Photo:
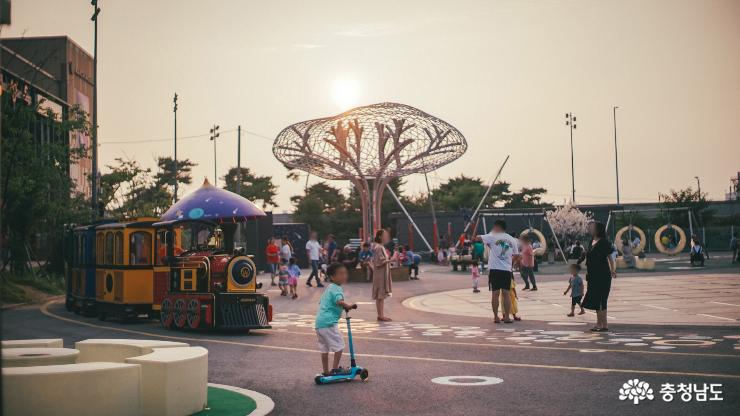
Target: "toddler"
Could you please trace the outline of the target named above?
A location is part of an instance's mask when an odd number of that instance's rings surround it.
[[[301,272],[299,267],[296,263],[296,258],[290,258],[288,270],[289,276],[288,282],[290,290],[291,298],[294,299],[298,298],[297,291],[298,277],[300,276]]]
[[[315,326],[323,369],[323,375],[339,374],[345,371],[339,365],[344,347],[344,340],[338,328],[338,321],[341,316],[342,310],[356,308],[356,304],[350,304],[345,301],[342,286],[347,281],[348,273],[347,267],[340,263],[333,263],[327,267],[327,274],[331,282],[324,291],[320,299],[319,306],[315,321]],[[330,370],[328,364],[328,356],[330,352],[334,353],[332,370]]]
[[[480,276],[480,272],[479,263],[477,262],[471,266],[471,272],[473,284],[473,293],[479,293],[480,291],[478,288]]]
[[[572,264],[568,267],[571,274],[568,287],[564,293],[565,296],[570,290],[571,294],[571,312],[566,316],[571,317],[575,316],[574,311],[577,304],[580,308],[579,316],[586,312],[581,304],[584,288],[583,279],[578,274],[581,269],[581,266],[577,264]]]
[[[279,268],[278,275],[278,286],[281,291],[281,296],[287,296],[288,292],[288,287],[290,275],[288,271],[287,265],[281,264]]]

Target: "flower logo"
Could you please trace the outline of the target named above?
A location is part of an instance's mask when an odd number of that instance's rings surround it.
[[[631,400],[636,406],[642,400],[648,399],[652,401],[654,397],[653,390],[648,383],[637,379],[627,380],[619,390],[619,400]]]

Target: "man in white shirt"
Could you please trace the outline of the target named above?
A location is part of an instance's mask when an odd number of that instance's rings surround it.
[[[492,307],[494,315],[494,323],[500,323],[501,321],[498,316],[499,298],[501,291],[503,291],[503,302],[502,315],[504,323],[514,323],[510,318],[511,301],[509,292],[513,278],[512,267],[513,259],[519,255],[518,242],[510,235],[506,233],[506,223],[502,220],[495,221],[491,232],[480,236],[484,243],[489,249],[489,259],[488,263],[489,273],[489,288],[492,292]]]
[[[311,279],[315,278],[317,283],[317,287],[323,287],[319,278],[319,269],[320,253],[322,249],[321,244],[317,240],[317,232],[311,232],[309,241],[306,243],[306,247],[307,255],[311,265],[312,270],[310,274],[306,283],[307,286],[311,286]]]

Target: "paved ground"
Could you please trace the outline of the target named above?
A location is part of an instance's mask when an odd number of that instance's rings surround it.
[[[738,326],[740,317],[740,274],[697,274],[674,276],[668,280],[663,276],[631,276],[619,278],[613,281],[609,302],[608,318],[614,323],[669,325],[717,325]],[[562,295],[568,285],[565,277],[559,281],[549,281],[540,283],[536,292],[522,291],[523,285],[517,274],[519,306],[524,317],[530,320],[584,322],[593,322],[595,313],[589,311],[585,314],[571,318],[564,317],[570,310],[570,297]],[[491,295],[485,290],[476,294],[470,289],[459,289],[416,296],[403,301],[405,306],[423,311],[455,315],[485,317],[491,317]]]
[[[20,308],[2,312],[4,339],[31,337],[62,337],[70,347],[78,340],[94,337],[156,338],[180,340],[209,348],[209,381],[260,391],[272,397],[276,404],[274,415],[312,415],[332,413],[367,415],[410,415],[571,414],[578,415],[607,414],[737,414],[740,410],[740,326],[713,326],[633,325],[615,321],[609,334],[591,334],[586,323],[569,322],[566,318],[555,320],[529,320],[523,303],[524,321],[509,325],[493,325],[490,316],[459,316],[425,312],[404,307],[402,301],[422,294],[466,288],[470,282],[468,274],[455,274],[426,266],[421,281],[394,284],[394,295],[388,303],[388,312],[395,322],[377,324],[367,284],[351,284],[346,287],[347,299],[361,302],[352,324],[359,364],[370,368],[370,381],[318,387],[311,380],[320,367],[312,324],[320,289],[300,287],[300,299],[293,301],[269,292],[276,311],[274,329],[245,334],[217,332],[202,333],[165,331],[152,321],[125,325],[68,314],[59,303],[43,308]],[[664,402],[658,393],[663,383],[722,384],[724,401]],[[634,377],[652,384],[655,399],[636,406],[618,398],[621,385]],[[480,386],[451,386],[432,383],[431,379],[447,376],[483,376],[501,379],[502,383]],[[684,276],[651,276],[667,287]],[[543,276],[543,284],[562,285],[562,276]],[[740,304],[739,296],[727,303]],[[711,270],[702,272],[712,279]]]

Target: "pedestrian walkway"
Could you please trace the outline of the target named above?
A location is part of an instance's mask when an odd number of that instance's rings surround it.
[[[613,281],[608,311],[610,322],[632,324],[681,325],[708,325],[735,326],[740,324],[740,274],[704,274],[669,276],[648,276],[622,277]],[[595,318],[593,312],[571,318],[565,316],[570,310],[570,298],[562,295],[568,282],[564,276],[562,282],[551,281],[539,283],[537,292],[518,291],[520,315],[526,320],[559,321],[578,323],[593,322]],[[470,289],[459,289],[416,296],[404,300],[403,305],[410,308],[427,312],[474,317],[492,317],[490,293],[484,290],[476,294]],[[521,280],[516,272],[518,288],[522,288]]]

